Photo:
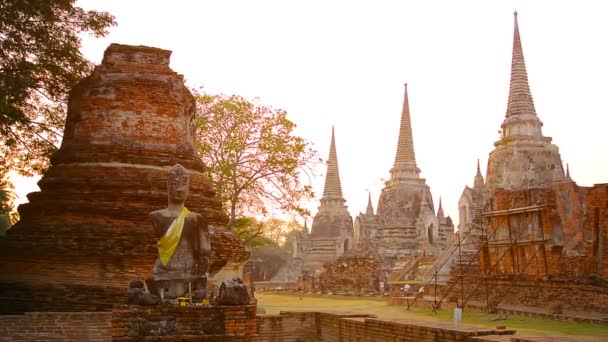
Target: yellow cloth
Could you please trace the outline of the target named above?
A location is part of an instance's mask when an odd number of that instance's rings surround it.
[[[157,245],[159,253],[160,258],[163,265],[167,265],[168,264],[178,245],[180,240],[186,216],[188,215],[189,211],[188,209],[184,207],[181,213],[171,224],[162,238],[158,240]]]

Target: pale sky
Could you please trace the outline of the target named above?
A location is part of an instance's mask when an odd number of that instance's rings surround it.
[[[184,75],[189,86],[203,86],[208,92],[235,93],[249,98],[258,97],[261,103],[286,110],[298,127],[295,133],[313,142],[321,157],[327,158],[332,124],[335,125],[337,149],[343,192],[353,218],[367,206],[367,190],[371,191],[374,208],[395,157],[403,93],[403,83],[407,81],[417,163],[432,192],[436,209],[441,195],[445,212],[457,222],[457,202],[466,184],[472,186],[478,157],[484,174],[488,157],[505,115],[508,93],[513,32],[513,11],[517,7],[521,35],[531,89],[538,115],[544,124],[543,133],[559,146],[563,162],[569,164],[572,178],[580,185],[608,182],[607,96],[608,92],[608,2],[599,0],[555,1],[517,1],[513,0],[443,1],[168,1],[80,0],[77,4],[87,9],[105,10],[115,15],[118,24],[104,39],[84,38],[82,52],[92,61],[99,63],[106,47],[112,42],[172,49],[171,68]],[[314,216],[323,187],[325,170],[323,166],[313,184],[318,199],[309,205]],[[34,184],[17,183],[21,202]]]

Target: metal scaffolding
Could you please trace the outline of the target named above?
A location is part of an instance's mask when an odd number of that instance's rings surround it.
[[[479,208],[470,229],[464,232],[463,236],[458,235],[457,239],[442,262],[435,267],[435,271],[431,278],[424,284],[425,288],[434,282],[434,300],[432,307],[434,312],[438,309],[443,301],[455,291],[459,291],[459,298],[457,306],[464,309],[466,305],[482,286],[485,290],[486,309],[491,313],[503,301],[516,284],[516,276],[525,274],[529,267],[535,261],[537,265],[536,271],[542,270],[542,275],[549,275],[546,255],[545,244],[549,241],[544,234],[542,215],[547,209],[548,205],[533,205],[505,210],[485,211]],[[451,269],[451,278],[439,299],[437,293],[437,281],[439,270],[443,268],[447,262],[451,261],[455,253],[458,253],[458,273],[454,274],[454,268]],[[501,294],[496,298],[490,299],[488,280],[497,275],[510,275],[511,281],[505,292]],[[467,245],[473,245],[477,247],[475,252],[465,264],[463,260],[462,249]],[[407,301],[407,310],[418,300],[423,297],[423,292],[418,292],[412,300]],[[535,246],[533,257],[527,258],[525,247]],[[478,261],[484,263],[474,272],[469,271]],[[465,290],[464,279],[471,280],[467,282],[470,286]],[[510,264],[512,269],[505,269],[504,264]],[[479,241],[471,241],[475,234]],[[489,226],[491,236],[487,235]],[[507,256],[511,260],[504,260]]]

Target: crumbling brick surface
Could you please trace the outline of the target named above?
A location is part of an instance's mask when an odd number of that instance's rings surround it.
[[[111,323],[112,320],[111,313],[107,312],[36,312],[23,315],[0,315],[0,341],[77,341],[108,342],[112,340],[111,331],[112,330]]]
[[[481,254],[480,261],[482,269],[491,274],[521,274],[543,276],[566,276],[574,278],[604,275],[606,234],[605,229],[608,212],[605,198],[608,187],[604,185],[597,185],[591,188],[578,187],[572,182],[556,183],[552,188],[515,191],[497,190],[483,213],[487,215],[483,224],[487,233],[488,249]],[[488,260],[484,260],[484,255],[489,256]]]
[[[550,308],[558,304],[565,309],[607,313],[608,309],[608,287],[606,265],[608,259],[605,248],[608,239],[606,233],[608,214],[608,185],[600,184],[590,187],[578,187],[573,181],[554,183],[550,188],[512,191],[497,188],[483,211],[483,222],[486,233],[487,245],[482,244],[482,250],[479,254],[481,273],[474,277],[464,277],[465,298],[472,294],[472,299],[485,302],[485,287],[483,275],[487,274],[490,303],[499,303]],[[450,294],[452,302],[460,298],[460,287],[458,273],[453,275],[445,289],[456,283]]]
[[[604,280],[595,278],[583,278],[573,279],[569,277],[558,278],[558,277],[543,278],[528,276],[489,276],[488,281],[488,297],[490,305],[495,306],[499,304],[519,305],[531,307],[538,307],[549,309],[558,303],[563,309],[584,312],[608,313],[608,282]],[[464,281],[464,297],[477,302],[486,303],[486,288],[483,278],[477,279],[468,279]],[[459,282],[450,293],[449,300],[455,302],[459,300],[461,295]]]
[[[191,211],[203,213],[211,225],[219,227],[228,221],[221,211],[194,145],[193,137],[194,101],[182,78],[169,67],[170,51],[147,47],[112,44],[106,51],[103,63],[74,88],[70,94],[65,132],[61,147],[52,159],[51,166],[39,183],[41,191],[28,194],[29,203],[19,206],[21,219],[0,242],[0,307],[0,313],[12,313],[27,310],[53,310],[70,311],[78,309],[107,310],[123,295],[130,280],[149,278],[157,254],[156,243],[148,213],[165,207],[167,202],[166,181],[168,168],[179,162],[190,171],[190,194],[185,204]],[[236,238],[218,228],[212,238],[212,274],[228,261],[245,262],[248,254]]]
[[[382,261],[380,256],[375,249],[372,243],[362,243],[339,258],[334,262],[326,266],[326,271],[320,275],[319,280],[320,290],[326,293],[329,292],[336,294],[352,294],[350,295],[373,293],[378,291],[378,286],[381,274]]]
[[[182,307],[174,305],[153,306],[149,307],[120,305],[112,308],[112,327],[111,334],[113,340],[120,341],[160,340],[233,341],[250,341],[257,329],[256,309],[255,305],[241,306],[192,306]]]

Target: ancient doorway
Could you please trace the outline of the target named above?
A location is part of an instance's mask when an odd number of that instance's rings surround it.
[[[344,239],[343,248],[343,252],[346,253],[348,251],[349,247],[349,241],[347,238],[345,241]]]

